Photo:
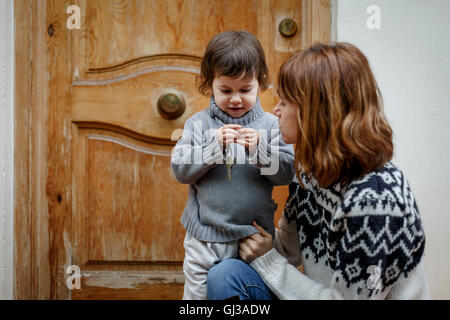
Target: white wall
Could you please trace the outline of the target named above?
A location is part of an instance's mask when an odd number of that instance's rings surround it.
[[[394,132],[395,155],[393,160],[404,172],[414,192],[426,233],[426,251],[427,273],[433,299],[450,299],[450,238],[448,234],[450,230],[450,36],[450,0],[333,0],[334,12],[333,18],[335,40],[349,42],[357,46],[368,58],[384,98],[385,110]],[[371,5],[377,5],[381,11],[381,30],[369,30],[365,24],[370,15],[365,10]]]
[[[13,104],[12,102],[13,96],[13,0],[0,0],[0,300],[8,299],[12,299],[13,295],[12,282],[13,284]]]

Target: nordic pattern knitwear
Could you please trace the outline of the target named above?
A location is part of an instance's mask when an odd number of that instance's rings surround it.
[[[286,267],[287,261],[274,248],[265,255],[255,260],[252,265],[261,275],[275,293],[279,293],[281,298],[292,299],[414,299],[429,298],[429,291],[424,268],[424,259],[425,237],[417,205],[408,183],[402,172],[389,161],[380,169],[372,172],[353,182],[345,190],[337,183],[325,189],[318,186],[317,181],[302,174],[300,178],[307,189],[302,189],[298,182],[290,183],[290,194],[283,213],[285,221],[296,231],[297,239],[288,241],[299,243],[301,255],[297,261],[302,261],[306,276],[296,270]],[[292,244],[275,244],[276,249],[286,247]],[[294,257],[287,257],[295,262]],[[275,242],[280,240],[278,236]],[[285,279],[286,285],[281,279]]]

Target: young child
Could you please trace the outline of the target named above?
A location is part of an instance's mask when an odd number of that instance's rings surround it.
[[[259,90],[265,90],[269,84],[267,67],[263,50],[258,40],[247,31],[230,31],[218,34],[208,44],[201,64],[199,92],[211,95],[209,108],[195,114],[186,121],[181,139],[177,143],[172,153],[171,166],[177,180],[182,183],[189,184],[188,201],[180,221],[187,231],[184,242],[185,253],[184,266],[185,282],[183,299],[206,299],[206,280],[209,269],[215,264],[224,259],[238,257],[238,240],[259,232],[252,224],[255,221],[274,236],[275,229],[273,219],[277,205],[272,198],[273,186],[290,184],[294,176],[294,155],[292,146],[284,144],[280,136],[277,118],[261,108],[258,96]]]

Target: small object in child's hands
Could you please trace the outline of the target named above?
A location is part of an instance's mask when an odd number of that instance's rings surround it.
[[[232,170],[231,170],[233,165],[232,163],[228,163],[226,164],[227,170],[227,177],[228,181],[231,181],[231,174]]]
[[[227,176],[227,180],[230,181],[231,181],[231,179],[232,167],[234,163],[234,159],[232,149],[230,145],[226,150],[226,158]]]

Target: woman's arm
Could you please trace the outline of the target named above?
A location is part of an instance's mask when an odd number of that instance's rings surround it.
[[[419,221],[414,224],[410,224],[407,217],[382,214],[375,210],[370,214],[361,214],[351,213],[342,217],[342,221],[336,221],[339,226],[334,233],[329,235],[330,241],[327,247],[327,265],[317,263],[316,266],[310,266],[310,271],[318,275],[322,274],[331,280],[328,284],[317,282],[300,272],[274,248],[261,250],[261,239],[245,245],[243,259],[248,262],[261,276],[270,289],[281,299],[381,299],[401,297],[401,294],[390,294],[390,290],[403,287],[407,283],[408,293],[401,293],[407,296],[427,298],[428,294],[423,266],[424,236]]]
[[[344,295],[345,287],[335,286],[333,288],[327,287],[319,283],[312,280],[302,273],[291,264],[282,256],[278,252],[274,247],[264,255],[256,259],[250,264],[260,275],[266,284],[275,294],[279,298],[283,300],[332,300],[349,298],[348,294]]]
[[[289,263],[297,267],[302,264],[301,253],[299,239],[296,220],[289,221],[283,214],[278,222],[279,227],[276,231],[273,246],[280,254],[286,258]]]
[[[419,264],[404,277],[398,281],[399,286],[396,286],[397,282],[385,288],[381,285],[379,290],[373,290],[372,296],[367,294],[370,290],[363,288],[360,293],[355,286],[347,286],[346,282],[339,276],[339,272],[334,272],[330,286],[326,286],[312,280],[298,270],[291,264],[273,248],[266,254],[256,259],[250,264],[261,276],[266,285],[275,293],[278,298],[285,300],[330,300],[353,299],[370,299],[374,300],[391,299],[430,299],[428,284],[426,280],[425,268],[425,261],[422,259]],[[372,279],[373,274],[368,273],[365,286],[377,287],[376,277]]]

